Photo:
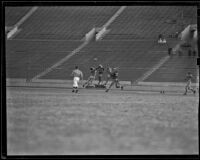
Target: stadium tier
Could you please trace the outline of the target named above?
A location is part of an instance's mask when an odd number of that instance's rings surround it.
[[[187,73],[190,72],[192,73],[194,77],[193,82],[196,82],[197,72],[197,68],[198,66],[196,65],[197,61],[197,58],[194,56],[187,57],[189,56],[187,55],[178,56],[180,55],[175,55],[171,57],[170,58],[163,66],[162,66],[144,81],[155,82],[184,82]]]
[[[119,7],[85,7],[81,6],[83,7],[39,7],[37,11],[32,15],[30,19],[26,19],[28,20],[20,27],[24,30],[21,33],[16,36],[16,38],[37,39],[58,39],[77,40],[81,40],[85,35],[88,32],[94,27],[100,27],[116,12]]]
[[[59,70],[56,69],[41,78],[48,79],[70,79],[71,72],[75,65],[79,65],[80,69],[85,73],[85,78],[89,77],[89,68],[93,66],[93,67],[97,67],[100,63],[105,67],[111,66],[112,67],[120,67],[119,73],[121,80],[132,81],[136,80],[139,77],[145,72],[153,65],[158,62],[161,58],[168,53],[161,51],[166,51],[166,46],[161,46],[159,52],[155,51],[156,46],[155,42],[149,41],[144,42],[144,41],[140,42],[134,41],[100,41],[91,43],[81,50],[80,54],[75,55],[65,63],[59,67]],[[93,60],[97,57],[97,61]]]
[[[181,31],[182,27],[194,22],[196,22],[194,11],[195,7],[165,6],[128,6],[111,24],[107,29],[109,31],[101,41],[91,42],[81,49],[80,51],[65,62],[40,78],[43,79],[71,79],[70,74],[75,65],[79,65],[84,74],[84,80],[89,76],[89,68],[93,66],[96,67],[101,64],[105,67],[109,66],[114,67],[120,67],[119,74],[121,80],[134,82],[163,58],[168,55],[168,47],[173,48],[178,42],[176,38],[167,37],[171,34]],[[20,27],[21,31],[11,40],[7,40],[6,49],[6,70],[8,78],[32,78],[53,65],[59,61],[83,43],[82,38],[94,27],[101,27],[109,20],[120,7],[103,6],[95,7],[39,7]],[[196,64],[195,57],[182,56],[174,55],[159,69],[150,76],[146,81],[182,82],[185,80],[181,76],[190,71],[195,75],[194,69]],[[159,45],[157,42],[158,35],[162,33],[166,36],[167,44]],[[14,20],[7,14],[6,21],[14,24]],[[21,16],[26,12],[22,9]],[[6,11],[6,14],[11,12]],[[181,16],[184,12],[184,17]]]
[[[41,72],[45,69],[51,66],[61,59],[67,55],[75,48],[81,44],[81,42],[77,41],[66,41],[62,42],[48,41],[19,41],[14,40],[10,41],[6,41],[6,69],[7,77],[10,78],[25,78],[29,79],[33,77]]]
[[[15,25],[25,14],[29,11],[31,7],[5,7],[5,26],[9,27]]]
[[[194,16],[194,7],[184,7],[186,8],[175,6],[128,6],[120,16],[112,23],[108,29],[111,29],[109,33],[105,38],[106,39],[136,39],[157,38],[160,33],[161,33],[168,37],[168,35],[173,34],[178,31],[182,31],[182,24],[186,24],[195,23],[195,18],[187,16],[188,12]],[[181,16],[182,10],[187,17],[184,16],[184,22],[182,22]]]

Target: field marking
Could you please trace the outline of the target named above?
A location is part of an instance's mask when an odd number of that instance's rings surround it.
[[[167,56],[163,57],[158,63],[149,70],[146,72],[139,78],[133,82],[134,84],[140,82],[140,81],[144,81],[146,79],[153,73],[163,65],[170,57],[168,54]]]
[[[33,81],[45,75],[51,71],[55,68],[64,63],[65,62],[74,55],[78,52],[89,43],[87,42],[83,42],[85,43],[82,43],[79,47],[74,50],[69,54],[63,58],[59,61],[55,63],[55,64],[50,67],[46,69],[42,72],[37,75],[30,80]]]

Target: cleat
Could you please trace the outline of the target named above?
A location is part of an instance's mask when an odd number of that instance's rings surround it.
[[[74,92],[74,90],[71,91]]]
[[[187,95],[185,92],[183,95]]]
[[[193,93],[194,94],[197,92],[194,90]]]
[[[121,90],[123,90],[123,88],[125,87],[121,86]]]
[[[106,89],[105,92],[108,92],[109,90],[110,89]]]
[[[76,93],[78,93],[78,90],[76,90]]]

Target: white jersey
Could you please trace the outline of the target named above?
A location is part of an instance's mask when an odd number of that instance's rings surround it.
[[[75,71],[74,69],[72,73],[73,77],[76,77],[83,78],[83,74],[82,71],[78,70],[80,69],[75,69]]]

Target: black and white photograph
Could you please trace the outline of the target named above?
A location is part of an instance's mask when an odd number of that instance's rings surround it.
[[[197,63],[198,56],[197,13],[198,6],[194,3],[188,4],[161,4],[153,5],[145,4],[118,5],[110,3],[104,5],[96,3],[88,4],[58,5],[36,4],[32,3],[24,5],[6,2],[4,6],[4,22],[5,34],[4,41],[6,96],[5,108],[6,112],[6,148],[8,156],[27,155],[163,155],[199,155],[199,130],[198,126],[199,96],[199,67]]]

